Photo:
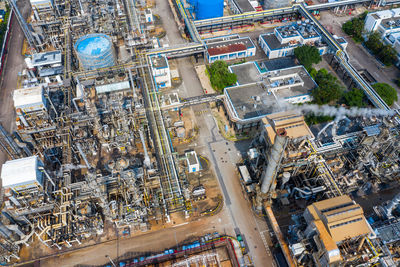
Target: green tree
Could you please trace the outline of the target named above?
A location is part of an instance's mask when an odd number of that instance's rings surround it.
[[[317,74],[317,70],[315,68],[311,68],[311,70],[309,72],[310,76],[315,80]]]
[[[363,34],[364,25],[364,21],[366,16],[368,12],[364,12],[364,13],[360,15],[360,16],[349,21],[348,21],[342,25],[342,30],[347,34],[351,36],[352,36],[355,41],[360,42],[363,40],[362,34]]]
[[[400,86],[400,78],[396,79],[396,84],[399,88]]]
[[[313,63],[317,64],[318,63],[322,60],[321,55],[320,57],[319,51],[315,46],[303,45],[304,46],[296,47],[294,50],[294,54],[299,61],[307,70],[311,69]]]
[[[228,70],[228,66],[226,62],[218,60],[213,63],[208,67],[208,71],[210,78],[211,85],[219,92],[222,93],[223,89],[226,87],[233,85],[237,82],[237,78],[236,74],[232,73]]]
[[[387,66],[391,66],[396,60],[397,58],[397,54],[394,48],[390,45],[384,45],[378,54],[378,57],[382,62],[384,64]]]
[[[353,24],[353,20],[350,20],[346,22],[342,25],[342,30],[347,34],[351,36],[355,35],[354,34]]]
[[[305,120],[308,125],[312,125],[321,123],[331,121],[335,118],[334,117],[328,116],[318,116],[312,113],[305,115]]]
[[[322,69],[317,72],[315,80],[318,85],[312,92],[312,95],[315,103],[321,105],[330,103],[337,100],[341,97],[342,93],[342,87],[339,83],[336,77],[332,75],[325,69]]]
[[[397,93],[395,89],[389,85],[385,83],[377,83],[372,86],[378,94],[386,103],[389,106],[393,105],[394,102],[398,100],[398,98]]]
[[[353,88],[353,89],[345,93],[344,94],[343,96],[345,104],[349,106],[364,107],[365,105],[364,96],[365,96],[363,91],[359,89],[355,88]]]
[[[383,47],[383,44],[380,37],[379,33],[375,32],[374,32],[369,35],[368,39],[365,43],[366,47],[371,50],[374,54],[378,54]]]

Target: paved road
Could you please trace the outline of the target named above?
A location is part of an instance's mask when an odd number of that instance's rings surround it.
[[[199,126],[200,130],[199,138],[196,143],[192,145],[201,153],[209,158],[214,169],[224,197],[224,201],[227,208],[234,227],[240,230],[248,242],[250,254],[256,267],[261,267],[274,266],[272,258],[266,240],[263,236],[268,234],[268,228],[266,222],[262,219],[255,216],[248,201],[244,198],[236,169],[236,163],[240,161],[242,152],[248,147],[248,143],[241,144],[224,140],[219,132],[215,121],[206,104],[192,107],[195,113],[204,110],[208,110],[208,112],[196,117],[196,121]]]
[[[154,9],[153,7],[153,13],[159,15],[161,19],[163,26],[166,31],[166,36],[171,46],[174,45],[181,44],[187,42],[182,37],[177,25],[174,19],[174,17],[170,7],[169,4],[168,0],[156,0],[156,5]]]
[[[22,31],[15,16],[14,16],[12,24],[11,36],[9,41],[8,52],[5,63],[6,64],[2,76],[0,92],[0,121],[1,123],[7,131],[11,131],[15,129],[15,115],[12,97],[12,93],[17,85],[17,78],[18,72],[21,72],[25,66],[24,59],[21,54],[24,36]],[[30,13],[30,6],[26,0],[20,0],[18,4],[24,17],[27,17]],[[7,159],[6,155],[0,150],[0,167]]]
[[[346,21],[350,20],[352,16],[335,16],[332,12],[328,11],[321,12],[321,17],[320,22],[331,31],[338,36],[344,37],[348,43],[346,50],[350,58],[350,63],[358,70],[367,69],[370,74],[379,82],[383,82],[389,84],[395,88],[400,92],[399,88],[398,88],[394,82],[400,75],[399,69],[395,67],[382,67],[380,63],[376,60],[374,56],[367,52],[365,48],[360,44],[354,42],[352,38],[343,32],[341,28]]]

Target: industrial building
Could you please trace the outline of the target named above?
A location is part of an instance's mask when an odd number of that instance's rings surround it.
[[[320,55],[322,55],[328,52],[329,48],[320,35],[315,29],[312,22],[303,21],[299,21],[296,23],[275,28],[273,33],[261,34],[259,37],[259,44],[269,59],[272,59],[281,57],[292,56],[296,47],[304,45],[311,45],[318,48]],[[347,42],[342,38],[335,37],[344,49],[347,47]]]
[[[258,82],[262,80],[261,76],[262,72],[256,62],[247,62],[245,63],[228,66],[229,71],[235,74],[236,74],[237,80],[236,86],[237,85],[241,85]]]
[[[154,80],[158,88],[164,88],[171,87],[171,76],[168,61],[165,55],[158,55],[150,57],[150,58],[152,73],[153,78],[154,76]]]
[[[240,37],[237,35],[230,35],[226,36],[208,39],[205,40],[206,44],[206,56],[209,63],[212,63],[218,60],[231,60],[245,58],[255,56],[256,52],[256,48],[250,37]]]
[[[296,225],[297,235],[301,238],[305,238],[301,242],[288,245],[291,249],[292,255],[298,262],[306,261],[306,257],[313,258],[309,260],[319,266],[340,266],[345,262],[352,261],[349,257],[356,258],[364,254],[372,253],[372,249],[365,242],[366,238],[373,238],[373,233],[372,229],[364,216],[362,208],[357,204],[347,195],[337,197],[316,202],[308,206],[303,215],[305,224],[302,227],[306,227],[304,232],[300,232],[301,225]]]
[[[382,37],[386,37],[388,35],[392,33],[399,32],[400,26],[400,9],[398,8],[396,9],[386,10],[369,13],[366,16],[364,28],[367,33],[377,31]]]
[[[399,251],[395,248],[399,241],[396,236],[399,217],[398,207],[400,202],[399,194],[390,201],[375,208],[376,216],[367,220],[360,205],[356,204],[349,196],[358,197],[371,194],[370,189],[377,193],[385,183],[397,188],[400,171],[397,164],[398,156],[396,150],[398,136],[389,130],[395,125],[392,116],[367,118],[359,117],[351,119],[344,115],[331,122],[318,126],[308,127],[302,116],[293,111],[269,115],[262,119],[263,127],[259,134],[252,141],[244,164],[240,164],[241,182],[244,190],[251,200],[256,210],[266,209],[269,217],[275,220],[273,212],[283,218],[291,209],[293,222],[289,227],[274,228],[286,258],[294,261],[301,265],[340,266],[345,263],[362,264],[374,264],[379,262],[385,266],[395,266]],[[299,214],[306,203],[307,207],[303,214]],[[377,251],[383,251],[379,256]]]
[[[260,120],[267,115],[279,112],[281,108],[282,102],[293,104],[302,103],[311,101],[311,90],[317,86],[303,66],[297,66],[289,68],[266,72],[259,76],[258,81],[249,81],[252,83],[225,88],[224,93],[225,97],[224,104],[230,121],[237,129],[241,129],[260,125]],[[245,63],[244,68],[254,69],[254,64]],[[239,81],[243,82],[242,75],[239,73]],[[242,65],[237,65],[232,68],[234,69]]]
[[[367,14],[365,21],[364,29],[366,33],[377,32],[381,37],[384,43],[389,44],[393,46],[397,53],[397,60],[399,63],[400,59],[400,10],[398,7],[397,9],[385,10],[371,13]]]

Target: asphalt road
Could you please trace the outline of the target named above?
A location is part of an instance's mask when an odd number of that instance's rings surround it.
[[[15,114],[12,97],[12,91],[16,88],[18,72],[21,72],[25,66],[23,55],[21,54],[24,36],[22,31],[15,16],[14,17],[12,23],[11,37],[9,41],[7,55],[5,61],[5,65],[1,79],[0,96],[0,122],[6,130],[10,132],[15,130]],[[18,4],[24,17],[27,17],[30,13],[30,6],[26,0],[19,0]],[[0,171],[1,169],[1,165],[7,160],[7,156],[0,150]]]
[[[256,217],[252,211],[250,203],[245,199],[239,180],[236,165],[241,159],[241,155],[248,146],[248,143],[241,144],[225,140],[219,132],[217,125],[207,105],[205,104],[193,107],[195,114],[199,111],[206,110],[209,111],[196,117],[196,121],[200,129],[199,139],[192,145],[196,150],[209,158],[212,164],[223,194],[225,204],[229,212],[230,218],[234,228],[239,230],[246,238],[249,248],[250,255],[256,267],[261,267],[274,266],[271,254],[265,236],[268,236],[268,228],[266,223],[263,218]],[[235,235],[235,233],[230,234]]]

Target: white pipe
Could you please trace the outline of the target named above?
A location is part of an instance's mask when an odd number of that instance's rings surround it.
[[[140,130],[139,131],[140,136],[144,151],[145,157],[144,162],[143,162],[146,168],[150,168],[150,160],[147,150],[146,145],[144,139],[143,132],[144,131]]]

